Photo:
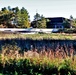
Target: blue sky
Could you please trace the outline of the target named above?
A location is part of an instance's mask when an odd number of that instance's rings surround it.
[[[2,7],[6,7],[11,6],[11,8],[18,6],[19,8],[24,7],[26,8],[29,13],[31,21],[32,20],[34,19],[34,15],[36,14],[36,10],[41,16],[42,14],[46,17],[62,17],[69,18],[71,14],[75,19],[76,17],[76,0],[0,0],[0,10]]]

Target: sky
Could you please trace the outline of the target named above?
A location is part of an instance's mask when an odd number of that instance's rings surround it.
[[[36,12],[39,13],[39,14],[44,16],[45,17],[61,17],[70,18],[70,14],[71,15],[75,18],[76,18],[76,0],[0,0],[0,9],[4,7],[12,6],[11,7],[11,8],[16,7],[18,6],[21,10],[22,7],[25,7],[25,10],[26,8],[29,13],[31,22],[34,18],[34,14],[35,16]]]

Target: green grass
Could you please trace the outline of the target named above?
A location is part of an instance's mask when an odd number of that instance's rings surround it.
[[[52,39],[57,40],[76,40],[76,34],[68,34],[60,33],[56,33],[42,34],[19,34],[21,33],[16,34],[10,33],[9,34],[5,33],[7,34],[3,33],[0,32],[0,39],[13,39],[17,38],[30,39],[37,40],[35,39],[39,40],[46,39],[50,39],[54,40]]]
[[[37,40],[35,39],[40,40],[45,39],[58,40],[76,40],[76,34],[72,34],[58,33],[51,33],[45,34],[47,33],[39,34],[24,34],[16,33],[18,34],[10,33],[6,33],[0,32],[0,39],[13,39],[17,38],[30,39]]]
[[[6,74],[4,75],[6,75],[10,74],[11,75],[11,74],[12,73],[12,75],[19,75],[19,74],[23,75],[24,72],[24,75],[26,74],[27,75],[45,75],[43,74],[48,75],[53,75],[53,74],[57,75],[58,72],[61,73],[60,75],[62,75],[62,73],[65,73],[63,75],[66,74],[64,75],[70,75],[68,74],[73,75],[75,75],[76,74],[76,70],[73,68],[72,70],[72,65],[74,65],[70,63],[74,62],[69,59],[62,59],[58,61],[57,59],[53,60],[49,60],[48,58],[43,59],[45,58],[41,59],[40,57],[40,59],[34,58],[29,59],[31,58],[24,58],[26,59],[23,58],[19,59],[21,58],[17,59],[11,59],[5,60],[5,64],[7,65],[4,66]],[[15,69],[15,72],[13,72],[11,71],[13,70]],[[11,69],[11,65],[13,67],[12,70]],[[3,75],[2,73],[1,75]],[[59,65],[56,65],[57,64]]]
[[[28,38],[35,40],[35,39],[39,40],[44,39],[50,39],[54,40],[52,39],[57,40],[76,40],[76,35],[71,34],[67,34],[55,33],[51,33],[47,34],[29,34],[31,35],[27,34],[22,35],[23,37]]]

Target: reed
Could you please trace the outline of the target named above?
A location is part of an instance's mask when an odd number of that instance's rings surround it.
[[[58,75],[75,75],[76,73],[76,58],[75,51],[71,43],[71,46],[68,48],[65,44],[64,46],[56,45],[58,46],[54,49],[52,49],[48,48],[47,51],[45,47],[41,49],[43,50],[39,51],[37,49],[33,49],[29,50],[26,52],[25,51],[21,52],[19,51],[21,51],[20,48],[19,49],[17,45],[6,45],[2,47],[2,51],[0,55],[0,70],[1,68],[0,72],[4,74],[19,75],[24,75],[22,74],[29,75],[55,75],[53,74]]]

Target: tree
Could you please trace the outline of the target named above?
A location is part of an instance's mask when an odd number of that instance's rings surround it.
[[[74,19],[72,15],[70,15],[70,20],[73,20]]]
[[[46,28],[46,20],[43,16],[42,14],[41,17],[41,21],[40,19],[39,24],[37,28]]]
[[[35,16],[34,14],[34,21],[38,21],[37,20],[41,19],[40,13],[39,15],[37,12]]]
[[[13,13],[15,13],[15,8],[12,8]]]
[[[8,10],[11,8],[10,7],[9,5],[8,7],[9,9],[8,9],[5,7],[1,9],[1,12],[2,16],[1,14],[0,24],[1,24],[6,27],[8,27],[9,23],[10,25],[10,20],[12,16],[11,17],[12,12]]]
[[[76,28],[76,19],[74,18],[73,17],[71,14],[70,18],[71,22],[70,23],[73,28]]]
[[[65,28],[70,28],[70,21],[67,19],[66,18],[63,22],[64,29]]]
[[[26,28],[30,27],[29,15],[27,10],[23,7],[20,9],[17,7],[11,8],[9,5],[7,10],[6,7],[2,8],[0,12],[0,24],[6,25],[8,27],[12,27],[10,26],[22,28]]]
[[[24,28],[29,28],[30,27],[29,16],[27,11],[23,6],[21,10],[17,12],[17,18],[19,27]]]
[[[15,7],[15,11],[16,13],[20,10],[19,9],[18,7]]]
[[[8,6],[8,10],[11,11],[12,10],[10,6]]]
[[[70,26],[71,24],[70,28],[74,27],[73,26],[73,17],[74,16],[70,15]]]
[[[71,23],[73,28],[76,28],[76,19],[73,19]]]
[[[4,9],[3,7],[1,11],[6,11],[7,10],[5,6]]]
[[[36,13],[36,15],[34,15],[34,20],[35,22],[34,27],[37,28],[39,24],[39,21],[38,21],[40,18],[40,14]]]
[[[32,23],[33,27],[36,28],[46,28],[46,20],[43,15],[41,15],[37,13],[36,14],[34,17],[34,21]]]

